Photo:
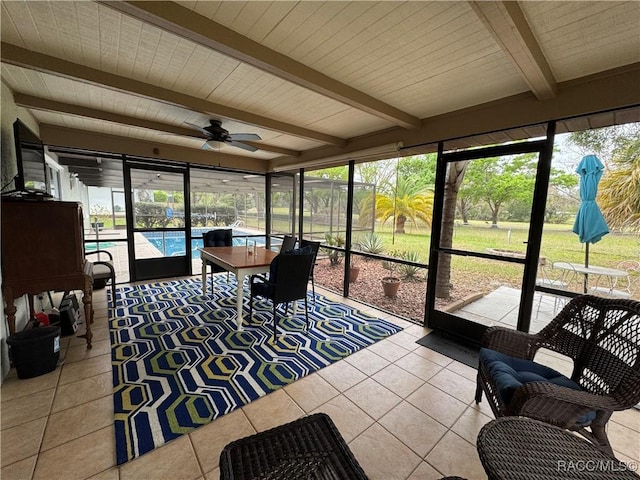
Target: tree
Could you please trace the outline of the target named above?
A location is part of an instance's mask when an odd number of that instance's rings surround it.
[[[585,154],[591,153],[599,157],[605,165],[605,171],[599,185],[597,201],[610,228],[621,230],[629,229],[636,232],[640,232],[640,122],[573,133],[569,136],[569,141],[578,147]]]
[[[375,204],[375,217],[380,220],[383,226],[390,219],[394,218],[395,228],[395,233],[405,233],[405,222],[410,221],[418,229],[418,221],[423,221],[427,226],[431,225],[433,205],[433,193],[418,183],[413,179],[400,177],[390,194],[380,193],[376,195]],[[371,218],[372,201],[370,197],[361,203],[359,219],[365,219]]]
[[[597,156],[607,165],[612,158],[617,150],[628,140],[637,139],[640,134],[640,123],[627,124],[588,130],[576,132],[572,132],[569,136],[569,143],[577,147],[582,155],[593,154]]]
[[[414,156],[403,158],[398,162],[397,173],[399,177],[410,178],[414,179],[417,185],[434,188],[435,182],[437,154],[433,153],[434,154],[429,154]]]
[[[167,202],[168,196],[167,192],[159,190],[154,190],[153,193],[153,201],[157,203],[165,203]]]
[[[379,190],[383,190],[388,186],[392,185],[392,181],[395,176],[395,174],[397,163],[397,159],[388,159],[379,161],[363,163],[355,165],[355,180],[357,181],[376,185]]]
[[[464,183],[460,188],[461,198],[468,198],[475,202],[482,201],[487,204],[491,212],[491,228],[497,228],[500,210],[509,201],[531,202],[535,180],[537,164],[537,156],[533,154],[524,154],[513,157],[496,157],[474,160],[468,166]]]
[[[622,139],[614,151],[611,160],[610,167],[601,180],[599,187],[598,202],[610,228],[621,230],[628,229],[635,232],[640,232],[640,135],[633,138]]]
[[[579,196],[577,187],[579,183],[579,178],[576,174],[567,172],[561,169],[551,168],[544,219],[545,223],[564,223],[569,217],[569,212],[576,212],[579,204]]]
[[[317,177],[334,180],[348,180],[348,166],[344,165],[346,166],[341,166],[315,170],[309,173],[310,176]]]
[[[459,190],[465,176],[469,161],[460,161],[448,163],[445,181],[443,210],[442,215],[442,226],[440,244],[442,248],[452,248],[456,206]],[[436,280],[435,297],[449,299],[450,298],[451,284],[450,278],[451,274],[451,255],[447,253],[441,253],[439,257]]]

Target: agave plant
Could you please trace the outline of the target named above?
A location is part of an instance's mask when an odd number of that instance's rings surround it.
[[[373,232],[368,232],[358,243],[359,247],[362,252],[376,254],[380,254],[384,252],[385,248],[381,237],[377,234]]]
[[[419,267],[412,265],[402,264],[398,264],[397,268],[399,273],[404,279],[411,280],[415,280],[418,275],[423,269]],[[404,260],[416,263],[420,263],[421,259],[419,253],[414,251],[405,251],[407,252],[402,252],[401,257]]]

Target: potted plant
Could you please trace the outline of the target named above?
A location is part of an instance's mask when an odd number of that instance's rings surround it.
[[[360,271],[360,267],[358,265],[356,260],[354,259],[357,257],[353,256],[351,258],[351,262],[349,270],[349,282],[351,283],[356,282]]]
[[[395,276],[395,272],[396,266],[395,262],[389,261],[383,261],[382,266],[387,270],[389,270],[390,274],[382,278],[381,282],[383,287],[384,295],[391,298],[395,298],[397,294],[401,281],[399,277]]]

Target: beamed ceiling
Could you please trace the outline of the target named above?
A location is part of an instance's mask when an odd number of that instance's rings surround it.
[[[471,144],[482,142],[481,134],[512,128],[510,139],[524,138],[534,132],[527,126],[555,119],[569,119],[558,124],[559,132],[639,119],[637,107],[621,115],[603,112],[640,105],[640,2],[607,2],[380,1],[376,2],[202,1],[166,2],[140,1],[1,1],[2,81],[13,91],[15,104],[29,110],[40,126],[40,136],[47,145],[265,172],[321,163],[327,156],[339,162],[373,151],[380,156],[401,144],[412,154],[430,147],[415,147],[440,140],[477,135]],[[246,142],[258,149],[253,152],[219,142],[204,150],[202,133],[190,125],[207,126],[215,118],[231,133],[251,133],[261,138]]]

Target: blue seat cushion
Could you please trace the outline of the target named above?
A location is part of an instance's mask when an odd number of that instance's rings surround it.
[[[553,369],[529,360],[512,357],[487,348],[481,348],[479,356],[481,362],[485,366],[497,388],[500,396],[506,405],[510,402],[516,389],[524,384],[534,382],[548,382],[571,389],[582,390],[581,386],[569,378]],[[595,419],[596,411],[585,414],[576,422],[581,425],[586,425]]]

